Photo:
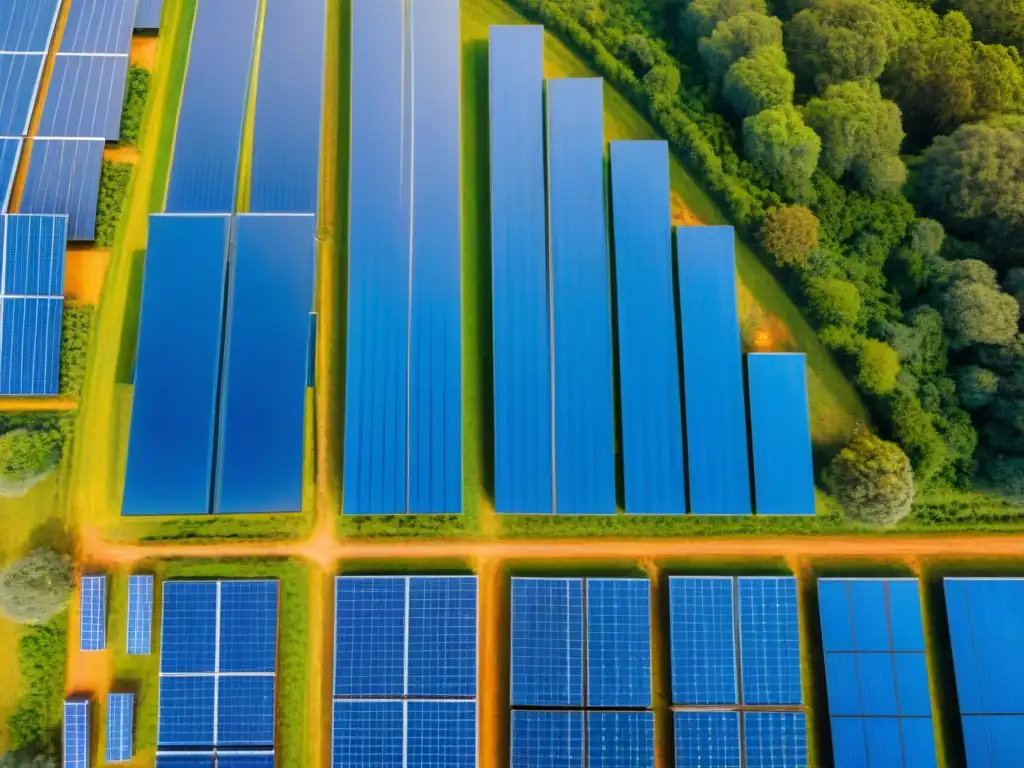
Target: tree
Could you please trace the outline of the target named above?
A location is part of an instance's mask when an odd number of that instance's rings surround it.
[[[862,522],[878,526],[892,526],[910,512],[914,496],[914,478],[909,459],[898,445],[881,439],[861,428],[857,431],[849,445],[837,455],[825,472],[825,482],[851,517]]]
[[[764,220],[761,230],[762,241],[767,251],[773,255],[778,266],[789,266],[800,268],[806,266],[808,257],[819,244],[819,221],[812,211],[804,206],[792,205],[773,209]]]
[[[797,13],[784,27],[785,47],[801,90],[820,90],[837,83],[859,80],[876,80],[881,74],[887,62],[890,46],[895,37],[895,28],[887,10],[866,0],[817,0],[808,8]]]
[[[74,586],[74,580],[70,558],[47,549],[38,549],[0,572],[0,612],[15,622],[29,624],[43,623],[61,612],[70,600]]]
[[[20,750],[16,752],[8,752],[0,757],[0,768],[58,768],[59,762],[57,758],[49,756],[36,754],[24,750]]]
[[[812,129],[805,125],[799,112],[793,107],[779,107],[766,110],[745,120],[743,125],[744,149],[747,160],[764,176],[772,188],[784,197],[794,200],[806,199],[810,192],[810,180],[817,165],[821,143],[819,138]]]
[[[851,326],[855,324],[861,309],[861,299],[857,288],[853,283],[837,278],[808,277],[804,282],[803,289],[811,312],[822,325]]]
[[[1024,48],[1024,4],[1019,0],[952,0],[951,5],[966,16],[978,38],[987,43],[997,43]]]
[[[751,12],[767,16],[767,6],[765,0],[693,0],[683,12],[680,19],[683,33],[692,39],[702,38],[711,35],[716,26],[721,22],[743,13]]]
[[[779,47],[760,47],[750,55],[739,59],[728,69],[723,86],[723,95],[735,114],[742,118],[753,116],[767,109],[792,104],[794,93],[794,78],[788,68],[784,51]]]
[[[747,11],[718,23],[710,37],[702,38],[698,44],[698,50],[705,67],[709,80],[716,83],[720,82],[734,62],[750,54],[756,49],[766,46],[781,46],[783,41],[782,25],[779,19],[756,12]]]
[[[965,280],[961,280],[953,285],[946,297],[944,318],[951,335],[951,346],[955,349],[962,349],[974,344],[1004,344],[1013,339],[1017,331],[1020,307],[1013,297],[985,285]]]
[[[678,68],[673,65],[659,65],[650,70],[643,78],[644,87],[653,98],[661,96],[673,99],[677,97],[681,83],[681,76]]]
[[[896,350],[883,342],[873,339],[868,339],[861,345],[857,363],[858,367],[857,384],[867,392],[878,395],[888,394],[895,389],[900,368],[900,362]]]
[[[55,466],[59,458],[60,452],[58,439],[53,433],[39,430],[15,429],[0,436],[0,497],[21,495]]]
[[[992,371],[978,366],[968,366],[961,369],[957,377],[957,391],[958,399],[965,408],[976,410],[984,407],[992,401],[998,391],[999,383],[999,376]]]

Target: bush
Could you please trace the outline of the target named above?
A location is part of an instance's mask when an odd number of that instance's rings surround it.
[[[38,549],[6,568],[0,575],[0,612],[17,623],[34,624],[46,622],[64,610],[71,597],[75,585],[70,559],[49,549]]]
[[[60,436],[50,431],[21,428],[17,428],[0,435],[0,497],[10,497],[19,496],[24,493],[56,466],[60,456],[61,441]]]
[[[767,109],[791,105],[794,97],[794,78],[787,66],[785,54],[781,47],[767,46],[756,49],[753,53],[738,60],[730,67],[724,79],[723,95],[735,114],[741,118],[753,116]]]
[[[20,750],[17,752],[9,752],[0,757],[0,768],[58,768],[59,762],[55,757],[51,756],[36,754],[26,750]]]
[[[961,280],[952,287],[946,297],[945,321],[951,336],[951,346],[955,349],[962,349],[977,343],[992,344],[1005,344],[1010,342],[1017,333],[1020,306],[1013,297],[979,283]]]
[[[29,627],[24,633],[18,646],[18,662],[24,691],[7,723],[12,749],[49,754],[60,755],[60,737],[59,728],[62,718],[62,705],[64,697],[67,644],[67,615],[60,615],[44,625]]]
[[[914,496],[914,479],[909,458],[899,446],[872,435],[862,428],[858,430],[850,444],[839,453],[825,472],[825,481],[851,518],[875,526],[892,526],[910,512]]]
[[[895,350],[883,342],[873,339],[868,339],[861,345],[858,357],[858,364],[857,384],[866,391],[872,394],[883,395],[892,392],[895,388],[900,368],[899,358]]]
[[[804,282],[804,291],[811,312],[822,325],[854,325],[861,310],[861,299],[856,286],[848,281],[836,278],[826,278],[808,277]]]
[[[804,124],[801,114],[791,106],[783,106],[766,110],[743,121],[743,144],[746,158],[767,180],[770,186],[781,196],[794,200],[806,199],[811,193],[810,180],[818,164],[821,142],[813,130]]]
[[[789,266],[800,268],[806,266],[809,255],[819,244],[819,220],[806,206],[792,205],[776,209],[768,214],[761,229],[762,242],[767,251],[774,256],[777,266]]]
[[[101,174],[97,211],[95,245],[100,248],[107,248],[113,245],[117,227],[123,212],[132,170],[132,164],[104,161]]]
[[[128,71],[120,128],[120,142],[125,145],[132,146],[137,146],[139,141],[142,123],[151,82],[151,74],[145,69],[132,65]]]
[[[977,366],[968,366],[960,370],[957,380],[957,393],[959,400],[964,407],[973,410],[981,408],[989,404],[993,399],[998,391],[999,383],[999,376],[990,370]]]
[[[81,395],[84,382],[88,351],[89,333],[93,317],[93,307],[86,305],[79,306],[66,304],[63,311],[60,359],[60,383],[59,390],[62,395],[77,397]]]

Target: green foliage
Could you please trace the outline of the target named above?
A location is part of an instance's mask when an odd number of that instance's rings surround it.
[[[792,104],[794,93],[794,78],[787,65],[785,54],[781,47],[767,46],[757,49],[751,54],[737,60],[727,72],[723,86],[723,95],[736,115],[742,118],[752,116],[768,109]]]
[[[720,82],[734,62],[749,55],[759,47],[781,47],[783,40],[782,25],[779,19],[758,12],[746,11],[718,23],[710,37],[701,38],[698,44],[699,53],[709,78],[714,82]]]
[[[149,71],[143,68],[131,65],[128,70],[120,127],[120,143],[129,146],[138,146],[143,119],[151,81],[151,75]]]
[[[88,305],[79,305],[65,304],[63,312],[60,358],[60,381],[59,390],[61,394],[76,397],[81,395],[84,382],[88,352],[89,334],[93,317],[94,309]]]
[[[1024,49],[1024,4],[1019,0],[951,0],[952,7],[962,12],[970,22],[974,31],[979,39],[987,43],[996,43]]]
[[[848,516],[870,525],[883,526],[893,525],[909,513],[914,497],[914,478],[909,459],[899,446],[881,439],[864,430],[858,430],[850,444],[839,453],[825,472],[825,481],[845,509]]]
[[[995,456],[986,463],[986,472],[992,488],[1017,504],[1024,504],[1024,457],[1018,456]]]
[[[50,755],[60,755],[60,740],[59,727],[61,723],[67,646],[67,617],[63,613],[45,624],[27,628],[19,641],[18,660],[24,691],[7,723],[12,748]]]
[[[868,0],[816,0],[810,7],[797,13],[785,26],[785,47],[802,90],[823,89],[831,85],[848,81],[875,80],[880,76],[887,62],[890,46],[895,39],[896,33],[891,17],[883,7]]]
[[[873,339],[867,339],[860,347],[857,363],[858,367],[857,384],[867,392],[878,395],[887,394],[895,389],[897,377],[900,371],[900,363],[896,350],[883,342]]]
[[[44,623],[63,611],[71,597],[74,586],[74,578],[70,558],[48,549],[38,549],[7,567],[0,574],[0,613],[15,622],[26,624],[37,624]]]
[[[15,428],[0,435],[0,498],[20,496],[55,467],[60,457],[62,441],[62,434],[49,430],[22,428]]]
[[[104,161],[101,173],[97,212],[95,243],[97,247],[106,248],[113,246],[116,230],[123,212],[132,170],[132,164]]]
[[[1014,298],[986,285],[966,280],[962,280],[955,283],[946,296],[944,313],[947,327],[951,334],[951,346],[955,349],[962,349],[974,344],[1006,344],[1016,335],[1020,307]]]
[[[820,140],[813,130],[805,125],[799,112],[790,106],[766,110],[744,121],[743,128],[745,154],[752,165],[762,173],[771,187],[782,196],[794,200],[806,199],[810,193],[810,179],[817,165],[821,144]]]
[[[678,68],[672,65],[661,65],[653,68],[644,76],[643,81],[644,88],[652,97],[675,98],[681,86],[681,76]]]
[[[919,483],[925,484],[935,476],[947,461],[948,455],[947,448],[935,426],[933,416],[925,410],[921,402],[912,392],[898,392],[889,403],[893,437],[897,440],[909,458],[911,467]]]
[[[680,25],[686,34],[695,39],[709,36],[719,23],[743,13],[752,13],[767,15],[767,6],[765,0],[691,0],[690,4],[681,14]]]
[[[992,402],[999,388],[999,376],[992,371],[975,365],[963,367],[959,372],[957,378],[957,393],[960,401],[964,407],[974,410],[982,408]]]
[[[804,282],[804,290],[810,310],[815,318],[823,325],[851,326],[855,324],[861,309],[861,299],[856,286],[850,282],[836,278],[828,278],[808,277]]]
[[[804,206],[792,205],[775,209],[767,215],[761,229],[761,239],[766,250],[774,256],[778,266],[790,266],[800,268],[806,266],[808,258],[819,244],[819,221],[812,211]]]
[[[59,762],[55,756],[36,754],[29,751],[19,751],[17,752],[10,752],[0,756],[0,768],[58,768]]]

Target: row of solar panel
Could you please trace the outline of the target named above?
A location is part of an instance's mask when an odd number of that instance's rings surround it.
[[[306,400],[312,362],[310,340],[316,271],[315,216],[246,214],[233,218],[227,215],[152,215],[145,266],[130,439],[122,511],[126,515],[280,512],[298,512],[302,507]],[[182,286],[188,286],[188,312],[183,312]]]
[[[352,69],[350,211],[343,507],[344,514],[462,513],[462,481],[460,105],[460,20],[458,0],[407,3],[402,0],[358,0],[352,4]]]
[[[169,213],[232,213],[235,209],[243,128],[254,60],[259,0],[240,0],[230,3],[202,0],[196,6],[187,74],[181,103],[166,208]],[[267,0],[262,35],[255,113],[249,211],[260,213],[313,213],[317,212],[324,48],[325,3],[315,0]]]
[[[613,424],[612,283],[616,286],[619,372],[626,512],[645,514],[686,513],[688,484],[691,511],[701,514],[765,514],[814,514],[815,505],[804,356],[750,356],[749,377],[756,502],[752,504],[744,385],[731,228],[679,228],[677,233],[688,465],[685,473],[678,328],[674,295],[668,153],[666,142],[611,142],[612,209],[615,238],[615,281],[611,276],[605,195],[602,81],[598,79],[548,79],[545,100],[542,27],[519,26],[490,28],[490,119],[496,490],[496,510],[506,513],[614,514],[616,510],[615,445]]]
[[[105,763],[128,763],[133,758],[133,730],[135,698],[133,693],[110,693],[107,698],[107,711]],[[62,741],[63,763],[64,768],[88,768],[90,751],[90,702],[87,698],[73,697],[64,701],[63,710]]]
[[[94,574],[81,577],[81,599],[79,619],[79,646],[81,651],[101,651],[107,648],[107,577],[103,574]],[[126,650],[129,655],[149,655],[151,648],[151,632],[153,608],[153,575],[134,574],[129,576],[128,587],[128,607],[126,631]]]

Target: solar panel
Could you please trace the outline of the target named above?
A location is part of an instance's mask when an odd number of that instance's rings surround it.
[[[258,672],[273,673],[276,667],[277,626],[278,622],[278,583],[274,581],[224,581],[220,588],[220,619],[219,672]]]
[[[0,385],[0,395],[57,395],[59,387],[59,360],[63,298],[31,298],[6,296],[0,302]]]
[[[96,214],[104,145],[104,139],[52,139],[38,138],[31,141],[31,155],[20,205],[21,213],[64,214],[69,215],[68,236],[69,241],[91,241],[95,239]]]
[[[477,602],[477,581],[475,577],[412,577],[409,581],[407,660],[407,693],[412,696],[471,697],[476,696]]]
[[[5,138],[0,140],[0,212],[7,211],[23,143],[21,138]]]
[[[404,704],[399,701],[335,701],[333,707],[332,768],[405,768],[403,758],[404,718]]]
[[[584,768],[584,713],[577,711],[557,711],[517,710],[512,712],[511,727],[511,768]]]
[[[70,6],[60,46],[60,53],[80,53],[127,54],[129,50],[136,0],[74,0]]]
[[[4,246],[3,286],[0,292],[7,295],[41,297],[63,297],[64,273],[67,237],[67,216],[27,215],[13,214],[2,217],[5,225]]]
[[[128,56],[61,55],[56,57],[37,135],[47,137],[64,137],[103,138],[107,141],[117,141],[120,134],[120,123],[128,66]]]
[[[94,575],[82,577],[81,584],[80,649],[84,651],[98,651],[106,648],[106,575]]]
[[[216,680],[213,675],[197,676],[174,676],[162,675],[160,679],[158,731],[158,744],[163,747],[212,747],[215,743],[215,688]]]
[[[128,594],[127,642],[126,643],[127,653],[131,655],[148,655],[151,650],[151,635],[153,604],[153,576],[133,574],[129,577]]]
[[[717,705],[738,703],[736,659],[735,620],[733,601],[733,580],[728,577],[694,578],[673,576],[670,580],[670,633],[673,703],[689,705]]]
[[[799,705],[802,701],[800,642],[797,606],[797,585],[794,577],[779,578],[738,578],[738,595],[743,699],[747,705]]]
[[[89,717],[89,701],[80,699],[69,699],[64,702],[63,711],[63,727],[62,731],[63,763],[64,768],[89,768],[89,736],[90,732]]]
[[[217,729],[216,744],[230,746],[272,746],[274,742],[275,712],[275,679],[272,674],[259,676],[219,675],[217,682]]]
[[[43,53],[47,52],[57,18],[60,0],[5,0],[0,6],[0,51],[9,52],[30,52]]]
[[[218,750],[216,764],[216,768],[274,768],[275,762],[275,758],[273,754],[252,754],[228,753]]]
[[[44,54],[19,54],[1,53],[0,58],[0,136],[20,137],[27,135],[33,107],[37,97],[44,61]]]
[[[394,577],[338,577],[336,581],[334,696],[400,696],[404,693],[405,633],[407,579]]]
[[[588,712],[587,717],[587,768],[621,768],[626,765],[632,768],[654,768],[654,712]]]
[[[746,761],[747,768],[807,768],[807,749],[806,718],[803,712],[745,712],[744,718]]]
[[[215,768],[213,754],[158,754],[156,760],[156,768]]]
[[[475,768],[477,751],[476,734],[476,701],[409,701],[406,705],[406,730],[405,739],[407,768]]]
[[[134,25],[136,30],[148,32],[156,31],[160,29],[161,16],[163,8],[163,0],[139,0],[138,7],[136,13]]]
[[[650,582],[646,579],[621,579],[588,579],[586,583],[587,599],[587,705],[595,707],[651,707],[651,629]]]
[[[736,712],[687,711],[674,713],[675,768],[741,768],[740,714]]]
[[[128,762],[133,756],[132,736],[133,732],[134,693],[110,693],[108,697],[107,737],[105,758],[108,763]]]
[[[215,672],[216,650],[217,582],[200,582],[168,581],[163,584],[162,634],[161,639],[161,673],[211,673]]]
[[[519,705],[583,706],[583,579],[512,578],[511,586],[511,704]]]

